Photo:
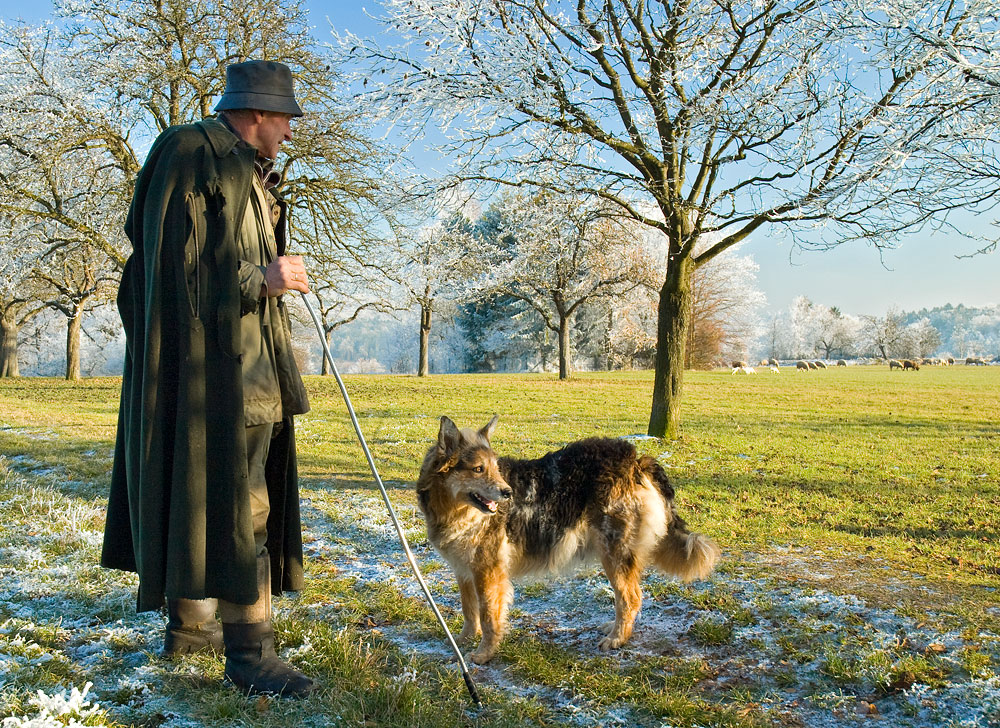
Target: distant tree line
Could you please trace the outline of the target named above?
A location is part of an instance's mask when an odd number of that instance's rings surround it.
[[[867,315],[859,316],[843,312],[838,308],[815,303],[804,297],[797,297],[787,311],[772,317],[766,326],[761,349],[766,356],[781,359],[819,358],[828,359],[867,357],[883,359],[898,358],[920,358],[949,355],[961,358],[972,356],[994,356],[1000,353],[1000,304],[980,308],[948,305],[914,312],[902,312],[896,307],[890,308],[883,316]]]

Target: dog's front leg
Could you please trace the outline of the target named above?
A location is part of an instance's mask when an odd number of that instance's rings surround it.
[[[506,569],[498,564],[475,575],[475,590],[478,598],[482,639],[478,648],[468,656],[475,664],[484,664],[493,658],[506,626],[507,611],[512,599],[513,589]]]
[[[481,632],[480,621],[479,600],[477,596],[475,582],[471,577],[458,577],[458,583],[460,591],[463,616],[463,628],[458,638],[461,642],[470,642],[477,638]]]

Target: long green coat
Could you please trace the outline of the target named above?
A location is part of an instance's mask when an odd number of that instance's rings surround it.
[[[215,119],[167,129],[155,142],[139,176],[125,228],[134,249],[125,266],[117,300],[127,341],[113,472],[101,565],[139,573],[138,611],[160,608],[166,597],[199,599],[215,596],[241,605],[257,602],[256,561],[248,482],[241,358],[241,294],[238,277],[237,238],[250,191],[255,151]],[[281,367],[293,372],[289,393],[283,390],[284,426],[272,443],[266,468],[271,509],[267,525],[273,592],[301,589],[303,568],[294,433],[291,416],[309,409],[290,347],[282,347]],[[284,216],[278,225],[278,255],[284,254]]]

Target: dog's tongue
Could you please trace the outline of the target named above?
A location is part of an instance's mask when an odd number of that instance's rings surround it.
[[[484,500],[483,502],[486,507],[492,512],[496,512],[497,508],[497,502],[490,500]]]

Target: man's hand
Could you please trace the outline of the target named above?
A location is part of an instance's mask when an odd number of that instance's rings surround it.
[[[280,296],[289,290],[295,290],[304,293],[309,293],[307,273],[301,256],[278,256],[268,265],[265,271],[265,284],[261,294],[270,297]]]

